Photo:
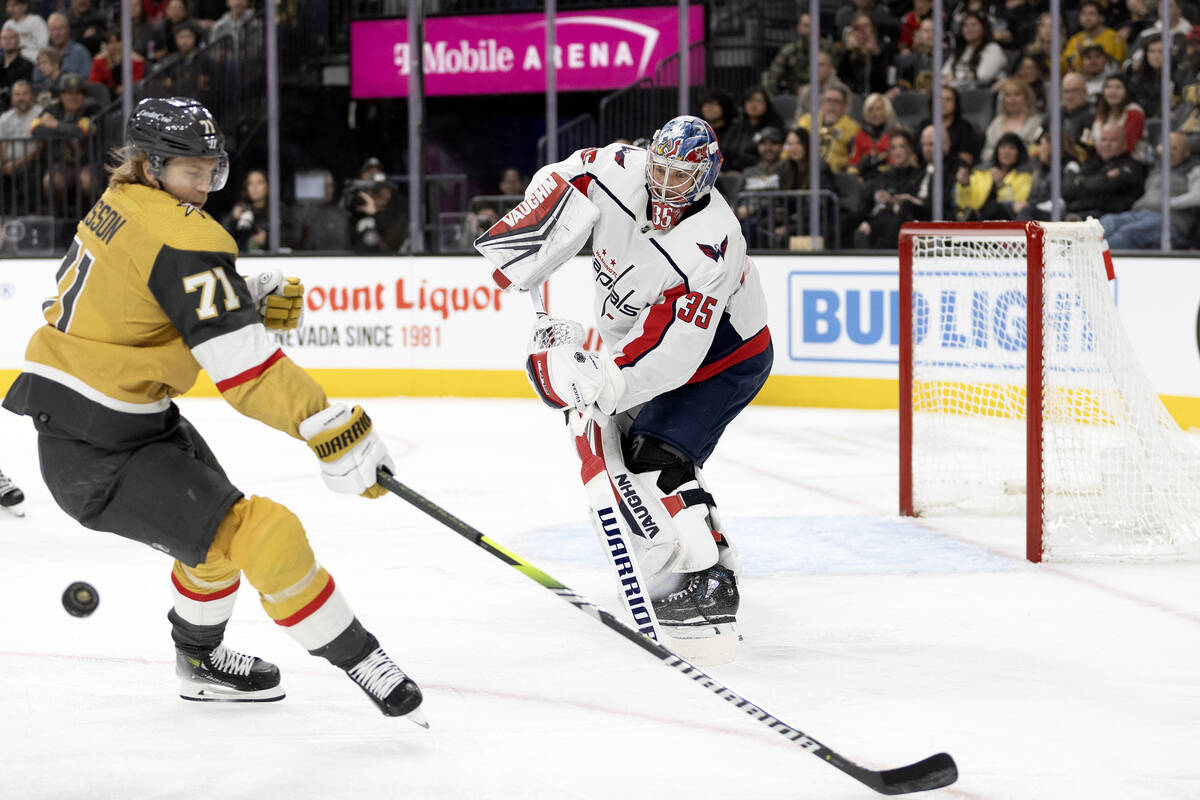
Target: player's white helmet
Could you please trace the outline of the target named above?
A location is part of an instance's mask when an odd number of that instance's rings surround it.
[[[673,118],[654,134],[649,145],[646,167],[646,183],[652,206],[652,223],[657,230],[664,230],[675,224],[688,206],[705,196],[714,186],[722,161],[715,132],[705,120],[694,116],[684,115]]]

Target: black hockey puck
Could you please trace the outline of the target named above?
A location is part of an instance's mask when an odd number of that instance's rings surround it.
[[[85,582],[75,582],[67,587],[62,596],[62,603],[66,611],[74,617],[85,617],[91,615],[97,608],[99,601],[98,593],[93,586]]]

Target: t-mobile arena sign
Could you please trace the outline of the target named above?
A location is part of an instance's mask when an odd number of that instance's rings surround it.
[[[545,14],[534,13],[427,18],[425,24],[424,67],[426,95],[450,95],[530,93],[545,91]],[[558,90],[575,91],[621,88],[652,74],[659,61],[678,52],[678,7],[665,7],[567,12],[556,15],[556,78]],[[402,19],[351,22],[351,91],[354,98],[406,97],[410,64],[406,19]],[[702,5],[689,8],[688,35],[692,44],[704,39],[704,11]]]

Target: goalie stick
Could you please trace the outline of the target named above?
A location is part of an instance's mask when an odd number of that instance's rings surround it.
[[[880,794],[900,795],[940,788],[954,783],[958,776],[955,762],[948,753],[939,753],[907,766],[886,770],[872,770],[859,765],[753,703],[662,645],[647,638],[538,568],[492,541],[481,532],[424,496],[400,482],[389,472],[380,467],[376,475],[380,485],[501,561],[511,566],[652,655],[662,663],[689,678],[696,685],[709,690],[767,727]]]

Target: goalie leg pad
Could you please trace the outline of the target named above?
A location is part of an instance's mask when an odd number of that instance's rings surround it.
[[[701,489],[708,494],[708,521],[718,546],[718,564],[735,573],[740,572],[740,560],[737,547],[729,537],[707,484],[703,471],[698,466],[695,470],[695,477]]]
[[[677,532],[679,543],[678,554],[669,572],[662,574],[654,585],[655,609],[668,648],[699,666],[724,664],[734,660],[740,638],[736,628],[738,594],[736,586],[737,554],[725,536],[716,512],[716,504],[704,481],[700,468],[680,450],[656,437],[644,434],[631,434],[624,439],[626,464],[640,481],[660,493],[661,502]]]
[[[656,545],[656,559],[644,559],[642,566],[654,595],[668,573],[688,573],[706,569],[717,562],[719,555],[716,541],[707,520],[710,495],[701,489],[695,477],[695,467],[685,456],[659,440],[643,436],[635,436],[627,443],[628,463],[625,455],[606,450],[606,466],[616,488],[623,498],[622,511],[632,518],[635,532]]]
[[[580,476],[590,505],[593,524],[620,584],[620,598],[639,633],[661,642],[662,634],[654,614],[650,588],[643,576],[642,561],[647,560],[645,539],[633,534],[628,520],[620,510],[620,496],[605,466],[605,457],[608,451],[620,452],[620,436],[612,419],[597,418],[571,411],[567,416],[572,441],[581,462]],[[661,560],[668,561],[675,543],[663,541],[668,555]],[[659,558],[656,553],[650,561]]]

